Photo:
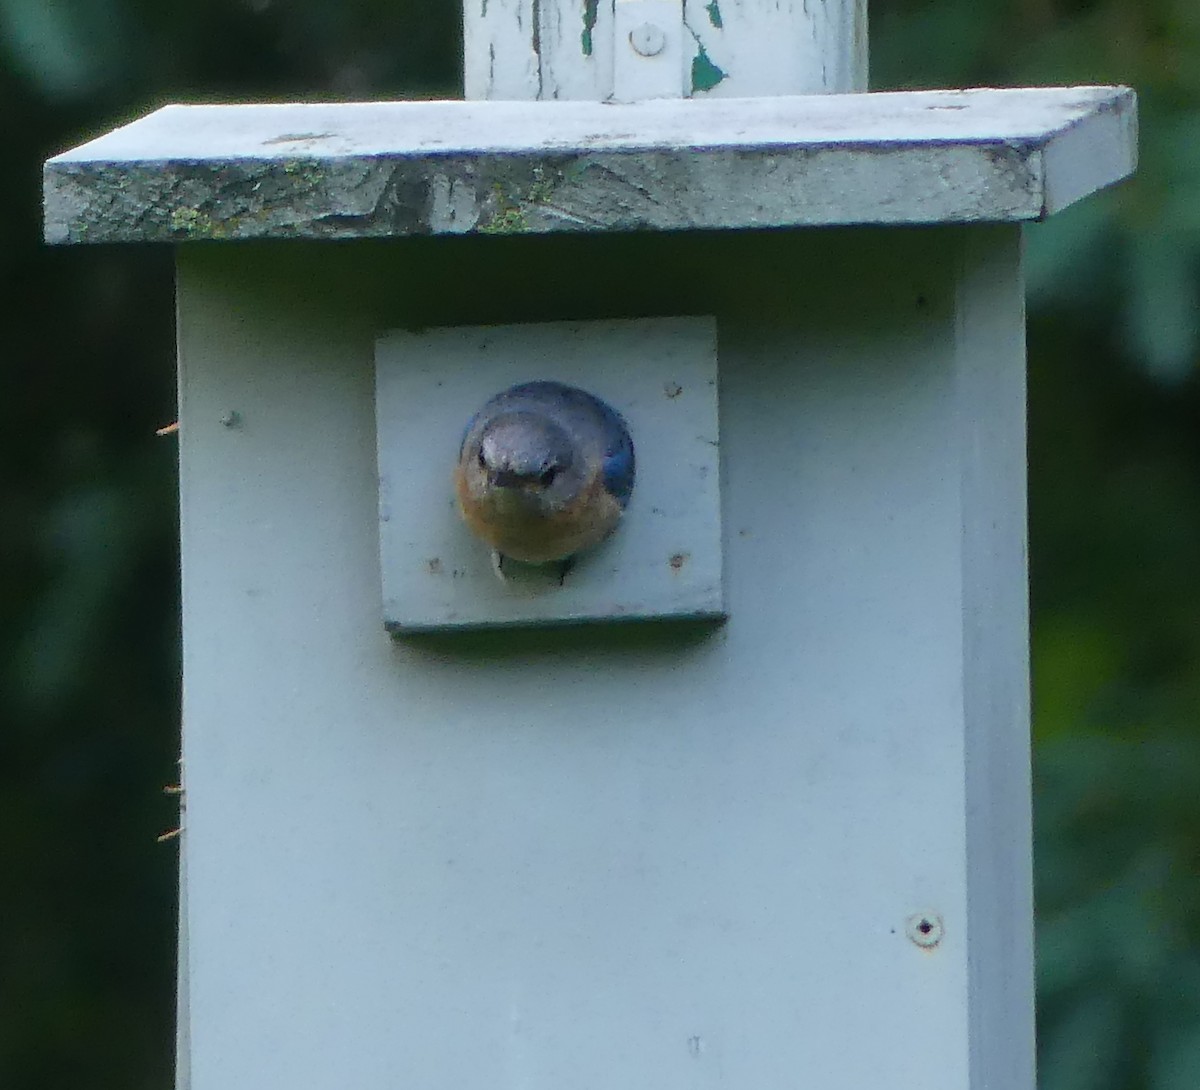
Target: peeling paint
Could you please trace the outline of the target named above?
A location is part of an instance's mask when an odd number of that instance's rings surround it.
[[[263,146],[268,146],[287,143],[300,143],[325,140],[335,137],[336,133],[328,132],[300,132],[296,133],[284,133],[279,136],[261,141]]]
[[[429,193],[429,228],[436,233],[466,233],[474,229],[478,223],[479,215],[474,188],[467,182],[444,173],[438,173],[432,176]]]
[[[531,46],[534,54],[540,58],[541,50],[541,0],[531,0],[530,10],[531,22]]]
[[[698,51],[692,62],[691,71],[691,88],[693,93],[710,91],[727,77],[727,73],[712,61],[702,43],[697,40]]]
[[[596,25],[598,16],[598,6],[599,0],[584,0],[583,11],[583,29],[581,35],[581,44],[583,56],[591,56],[593,51],[593,31]]]
[[[543,59],[541,55],[541,0],[532,0],[531,5],[531,42],[532,50],[537,62],[537,81],[538,85],[536,98],[540,100],[544,97],[544,70]]]
[[[723,22],[718,0],[712,0],[705,6],[705,10],[708,15],[711,25],[717,29],[723,29]]]

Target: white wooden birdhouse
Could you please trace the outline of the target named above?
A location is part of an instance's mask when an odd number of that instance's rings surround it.
[[[50,243],[155,242],[177,247],[186,805],[180,964],[180,1085],[195,1090],[411,1086],[422,1090],[1033,1089],[1022,227],[1128,175],[1135,162],[1135,96],[1114,87],[865,93],[865,1],[467,0],[466,101],[168,107],[47,162],[46,235]],[[620,411],[638,448],[637,486],[616,530],[564,576],[501,570],[457,515],[452,478],[465,424],[484,399],[516,381],[574,383]]]

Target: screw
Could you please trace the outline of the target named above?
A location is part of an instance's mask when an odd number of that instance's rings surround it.
[[[226,428],[234,428],[240,426],[241,422],[241,415],[235,410],[228,410],[221,415],[219,422]]]
[[[629,35],[629,40],[632,47],[638,54],[644,57],[652,57],[661,53],[666,46],[666,35],[660,27],[650,23],[644,23],[633,29]]]
[[[944,936],[944,926],[940,916],[934,913],[919,913],[908,918],[906,922],[906,933],[909,939],[916,945],[923,948],[932,948],[938,945]]]

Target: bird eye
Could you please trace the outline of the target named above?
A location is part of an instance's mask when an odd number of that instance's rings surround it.
[[[549,466],[539,476],[538,480],[542,487],[547,487],[552,484],[558,473],[558,467],[554,466]]]

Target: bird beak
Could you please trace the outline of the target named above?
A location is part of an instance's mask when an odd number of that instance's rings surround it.
[[[517,488],[528,482],[528,478],[508,470],[496,470],[488,473],[489,482],[493,487],[506,488]]]

